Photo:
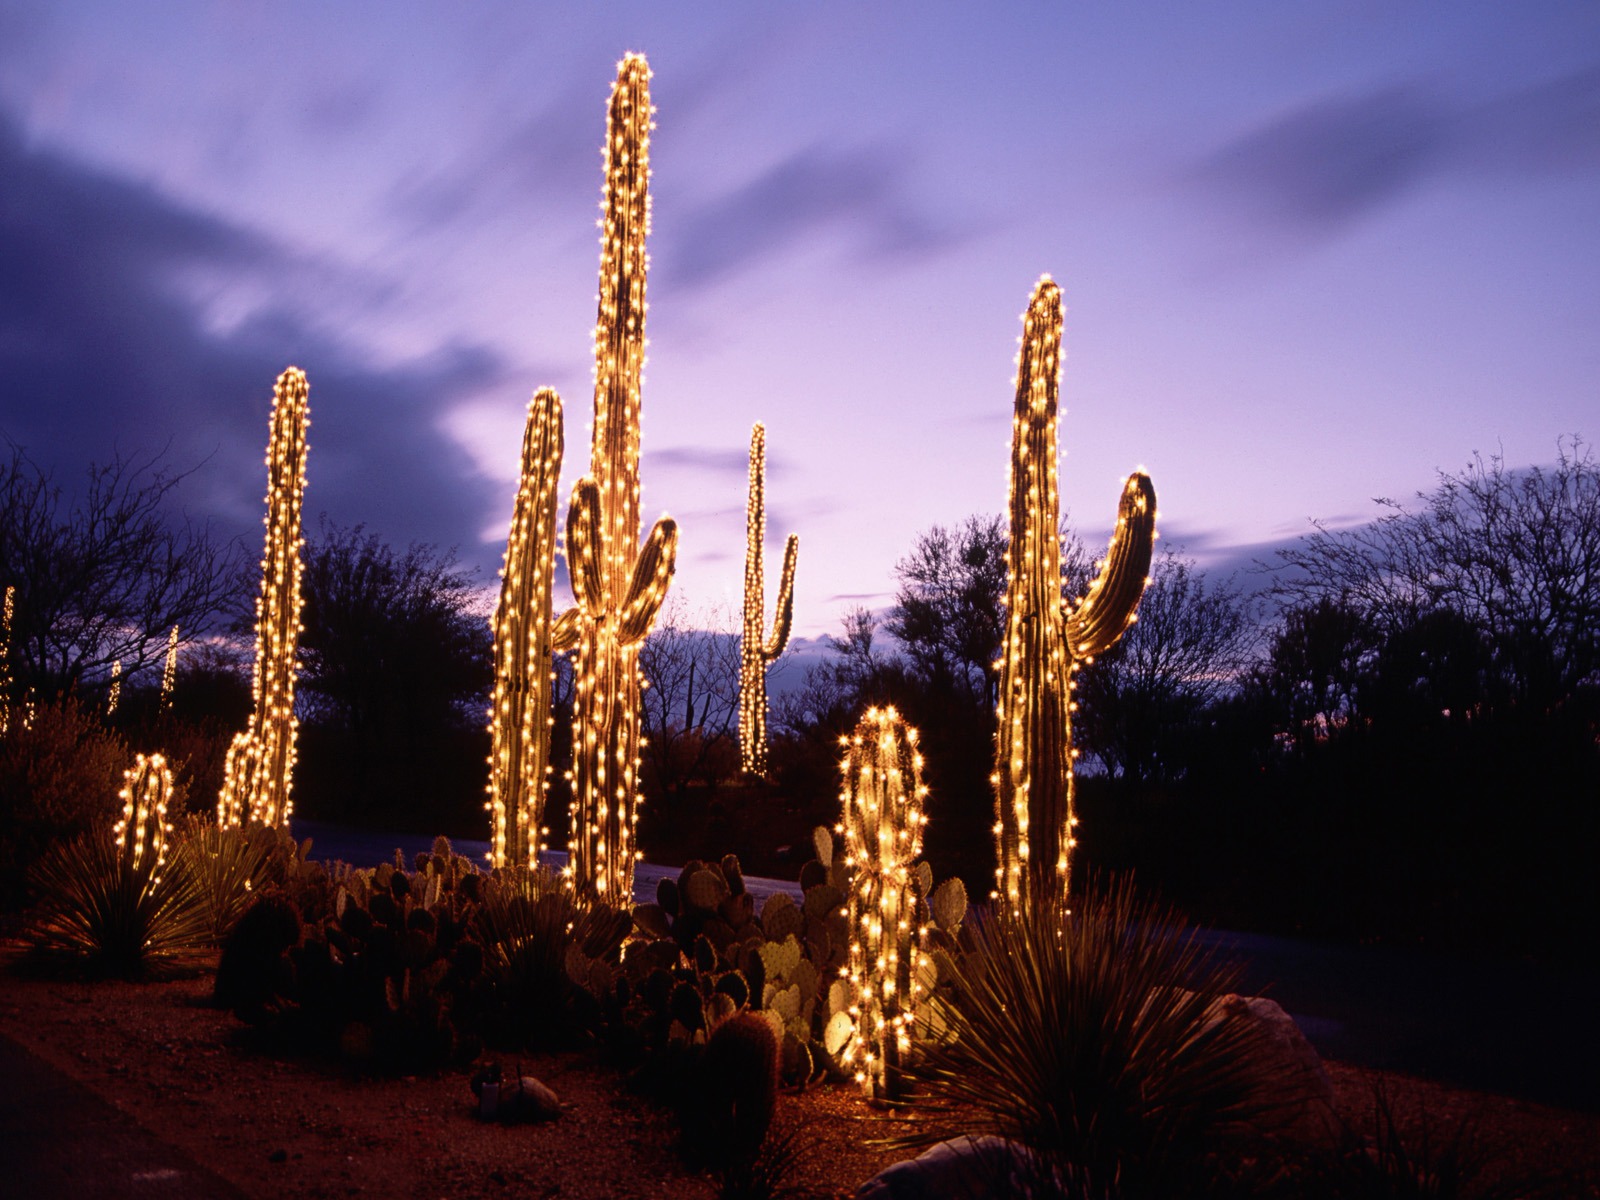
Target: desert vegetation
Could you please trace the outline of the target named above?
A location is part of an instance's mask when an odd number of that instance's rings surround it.
[[[1180,553],[1155,554],[1155,485],[1140,472],[1126,479],[1109,545],[1097,562],[1063,523],[1056,490],[1061,291],[1042,278],[1025,317],[1015,396],[1007,515],[928,531],[898,566],[898,602],[885,614],[858,612],[768,717],[767,674],[792,626],[796,538],[789,539],[770,627],[764,600],[764,429],[752,433],[742,634],[690,629],[666,605],[679,531],[670,517],[643,531],[638,505],[651,113],[648,66],[635,55],[621,65],[609,112],[591,458],[566,511],[564,552],[574,603],[558,613],[553,594],[563,407],[548,388],[530,403],[519,487],[493,619],[450,556],[324,523],[308,545],[301,522],[309,383],[292,367],[279,378],[269,439],[266,542],[256,578],[201,528],[168,525],[161,503],[182,478],[143,462],[93,469],[82,506],[62,514],[49,481],[16,449],[4,477],[0,869],[38,966],[124,980],[215,970],[213,997],[272,1056],[338,1062],[368,1076],[469,1073],[487,1116],[504,1082],[488,1058],[584,1049],[674,1113],[685,1158],[731,1195],[779,1195],[798,1148],[769,1134],[779,1088],[851,1087],[881,1106],[887,1137],[907,1149],[938,1143],[970,1187],[1040,1196],[1363,1195],[1436,1183],[1442,1167],[1385,1126],[1369,1137],[1340,1130],[1311,1072],[1284,1065],[1233,980],[1154,890],[1211,920],[1316,934],[1584,957],[1597,905],[1587,871],[1600,769],[1600,470],[1582,442],[1561,442],[1556,466],[1519,473],[1482,460],[1364,528],[1317,530],[1248,580],[1213,578]],[[320,862],[288,832],[291,810],[392,828],[434,822],[432,852],[377,865]],[[634,866],[645,855],[679,868],[640,903]],[[458,855],[446,835],[489,836],[489,862]],[[754,864],[795,883],[756,895],[744,874]],[[518,1096],[547,1118],[561,1110],[516,1076]]]

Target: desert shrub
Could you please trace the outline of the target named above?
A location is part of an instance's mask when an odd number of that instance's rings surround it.
[[[300,941],[301,921],[298,909],[280,890],[259,891],[230,928],[219,960],[214,989],[214,1002],[249,1022],[260,1023],[293,987],[288,954]]]
[[[12,910],[26,903],[28,871],[51,846],[83,836],[99,825],[109,826],[121,808],[117,795],[130,754],[122,739],[104,726],[98,715],[70,696],[31,707],[14,706],[6,734],[0,738],[0,794],[7,801],[0,808],[0,905]]]
[[[37,961],[90,975],[141,979],[163,976],[181,969],[187,957],[204,944],[208,930],[192,876],[178,862],[163,866],[150,854],[137,866],[119,849],[109,826],[101,825],[72,841],[55,846],[34,866],[33,879],[41,898],[28,921],[28,936]]]
[[[473,990],[472,1011],[487,1042],[503,1049],[546,1049],[573,1045],[595,1036],[602,1016],[597,991],[603,989],[619,957],[621,944],[633,926],[628,913],[574,897],[565,881],[549,871],[509,869],[482,880],[479,904],[472,917],[472,939],[481,952],[481,979]]]
[[[197,889],[197,902],[204,912],[211,942],[220,946],[263,889],[272,886],[298,890],[301,905],[315,907],[307,893],[316,889],[318,869],[306,864],[303,850],[284,829],[256,824],[220,828],[207,814],[191,814],[182,825],[174,857],[193,878]]]
[[[996,1135],[1020,1149],[1002,1157],[1008,1172],[1022,1171],[1026,1194],[1100,1198],[1222,1194],[1235,1188],[1233,1151],[1248,1144],[1250,1124],[1273,1099],[1274,1083],[1261,1074],[1258,1034],[1248,1023],[1214,1003],[1230,990],[1235,973],[1205,950],[1172,910],[1142,898],[1127,882],[1092,884],[1066,920],[998,920],[969,927],[962,954],[941,953],[948,981],[933,998],[930,1024],[941,1036],[922,1045],[905,1070],[918,1090],[919,1127],[901,1140],[920,1146],[950,1137]]]

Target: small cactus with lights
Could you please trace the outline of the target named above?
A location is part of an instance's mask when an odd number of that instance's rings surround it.
[[[788,641],[793,615],[793,584],[799,537],[791,533],[787,538],[782,572],[770,636],[764,634],[764,545],[766,530],[764,495],[765,479],[765,429],[759,421],[753,426],[749,459],[749,486],[747,504],[747,542],[744,581],[743,629],[741,642],[739,730],[742,768],[748,775],[765,776],[768,762],[766,673],[769,665],[781,655]]]
[[[15,586],[7,586],[4,596],[3,605],[0,609],[0,736],[5,736],[9,731],[12,702],[13,680],[10,662],[11,656],[12,629],[14,614]]]
[[[1057,471],[1057,426],[1062,314],[1060,289],[1046,276],[1039,281],[1026,314],[1017,374],[1011,453],[1006,624],[1001,656],[995,774],[997,859],[995,896],[1003,912],[1015,917],[1050,902],[1066,904],[1074,824],[1071,724],[1073,673],[1114,644],[1134,618],[1149,573],[1156,512],[1154,489],[1148,476],[1136,471],[1124,484],[1116,528],[1098,576],[1076,604],[1062,597]]]
[[[297,721],[293,713],[298,638],[302,605],[303,541],[301,511],[305,484],[306,432],[309,422],[308,385],[304,372],[290,366],[276,380],[267,454],[268,479],[265,545],[261,567],[261,588],[256,605],[256,651],[252,683],[254,708],[247,731],[236,737],[226,759],[225,779],[218,805],[219,822],[236,825],[245,818],[269,826],[286,826],[290,815],[292,779],[296,756]]]
[[[173,796],[173,776],[165,758],[159,754],[146,755],[138,754],[133,766],[124,772],[124,783],[119,795],[123,802],[122,816],[113,829],[119,857],[125,868],[157,878],[166,861],[167,845],[171,827],[167,819],[168,808]]]
[[[664,600],[674,568],[678,533],[676,522],[663,516],[640,546],[639,493],[640,381],[645,345],[646,235],[649,223],[648,148],[652,111],[648,89],[649,69],[642,55],[623,59],[609,103],[598,316],[595,333],[595,392],[590,471],[574,488],[567,525],[567,560],[577,607],[561,623],[576,622],[573,791],[568,869],[576,885],[614,903],[630,903],[637,852],[633,838],[639,801],[640,707],[639,650]]]
[[[175,623],[169,634],[167,650],[165,658],[160,693],[160,708],[164,710],[170,707],[173,689],[175,683],[179,644],[179,626]]]
[[[529,404],[523,445],[521,478],[509,534],[498,603],[493,616],[495,681],[491,713],[492,754],[489,808],[492,822],[490,860],[494,867],[513,865],[532,867],[537,860],[550,763],[552,592],[557,524],[557,490],[563,453],[562,404],[556,392],[543,387]]]
[[[891,708],[869,708],[846,743],[847,751],[841,766],[845,863],[853,878],[849,897],[850,949],[846,975],[852,996],[850,1015],[855,1019],[856,1035],[843,1049],[843,1063],[871,1096],[895,1098],[900,1090],[899,1068],[909,1048],[915,1015],[921,948],[920,885],[932,879],[926,866],[913,867],[921,847],[926,789],[921,782],[921,756],[916,749],[917,733]]]

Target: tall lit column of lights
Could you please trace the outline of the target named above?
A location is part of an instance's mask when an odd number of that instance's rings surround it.
[[[501,576],[501,589],[493,618],[495,683],[491,711],[491,775],[487,808],[491,815],[490,863],[496,867],[535,865],[542,843],[542,820],[550,767],[552,664],[552,591],[558,519],[558,486],[563,454],[562,404],[554,389],[541,388],[529,403],[522,451],[521,474]],[[574,620],[565,627],[576,633]]]
[[[13,687],[14,683],[11,667],[11,647],[15,597],[15,585],[6,587],[3,604],[0,610],[0,736],[5,736],[9,731]]]
[[[113,661],[110,673],[110,682],[107,701],[107,715],[114,715],[120,702],[122,664],[120,658]]]
[[[919,921],[913,866],[921,850],[926,790],[921,781],[922,757],[915,747],[919,736],[892,708],[869,708],[845,743],[841,793],[845,862],[853,877],[849,901],[850,947],[846,974],[852,997],[849,1013],[856,1023],[856,1034],[842,1051],[844,1063],[869,1095],[894,1098],[900,1094],[900,1067],[909,1050],[917,1000],[917,969],[924,931]]]
[[[123,802],[122,816],[114,828],[119,857],[126,867],[149,872],[157,882],[166,860],[167,844],[171,829],[166,817],[173,790],[173,776],[166,761],[161,754],[141,755],[136,755],[135,764],[124,772],[124,783],[119,795]]]
[[[783,653],[792,626],[794,574],[798,547],[798,535],[788,535],[771,634],[764,638],[764,545],[766,530],[764,497],[765,475],[765,429],[760,422],[753,425],[750,448],[747,508],[747,542],[745,566],[739,698],[741,763],[744,773],[760,777],[766,775],[768,759],[766,674],[769,665]]]
[[[179,643],[179,627],[176,623],[170,631],[162,678],[160,696],[160,709],[170,708],[172,692],[174,687]]]
[[[1071,727],[1073,674],[1114,644],[1132,620],[1148,579],[1156,514],[1154,489],[1148,476],[1136,471],[1124,484],[1116,527],[1099,574],[1082,599],[1074,604],[1062,595],[1058,484],[1058,400],[1061,365],[1062,305],[1059,288],[1045,275],[1036,286],[1024,322],[1016,381],[1009,487],[1009,533],[1005,631],[1001,658],[995,771],[997,860],[995,897],[1003,912],[1018,917],[1051,902],[1064,906],[1068,898],[1070,858],[1075,843]]]
[[[572,790],[568,870],[576,884],[616,903],[630,903],[637,850],[635,844],[641,738],[638,651],[665,597],[674,567],[678,533],[676,523],[663,516],[640,546],[639,475],[641,376],[645,350],[649,150],[652,115],[645,58],[631,54],[621,62],[609,103],[601,229],[602,250],[595,344],[595,391],[590,472],[574,488],[567,525],[567,557],[577,609]]]
[[[256,604],[256,651],[252,683],[254,708],[244,744],[237,736],[227,756],[218,818],[225,824],[236,824],[244,818],[270,826],[286,826],[291,812],[292,777],[296,758],[297,723],[293,713],[298,637],[301,629],[303,553],[302,512],[309,417],[308,386],[304,372],[290,366],[276,380],[266,460],[268,480],[260,592]]]

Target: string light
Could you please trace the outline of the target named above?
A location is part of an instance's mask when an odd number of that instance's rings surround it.
[[[309,419],[308,386],[304,372],[290,366],[276,380],[266,459],[268,482],[260,592],[256,604],[256,651],[252,678],[253,712],[246,732],[236,737],[226,757],[224,783],[218,804],[219,821],[225,825],[237,824],[245,817],[269,826],[287,826],[292,808],[291,795],[298,724],[293,712],[298,637],[301,630],[303,554],[302,510]]]
[[[112,665],[110,675],[110,682],[107,705],[107,716],[113,715],[116,711],[120,699],[122,664],[120,659],[115,659]]]
[[[661,517],[640,546],[639,479],[640,416],[648,260],[644,248],[650,220],[649,192],[650,72],[643,56],[629,55],[620,63],[608,110],[598,307],[595,335],[595,383],[590,472],[574,488],[567,524],[567,558],[576,604],[576,647],[568,872],[575,883],[614,903],[631,903],[634,867],[640,856],[635,844],[641,740],[638,653],[666,595],[675,564],[678,530],[671,518]]]
[[[1057,424],[1061,367],[1062,302],[1059,289],[1047,275],[1036,285],[1024,322],[1017,367],[1009,484],[1006,625],[1001,657],[995,771],[997,863],[994,898],[1004,912],[1017,918],[1050,896],[1065,906],[1075,829],[1071,732],[1073,674],[1115,643],[1132,620],[1147,580],[1156,516],[1154,489],[1147,475],[1137,471],[1124,483],[1116,529],[1098,576],[1076,605],[1062,597],[1057,464],[1059,451]]]
[[[14,682],[10,662],[15,593],[15,586],[6,586],[3,605],[0,609],[0,737],[5,736],[9,730],[13,686]]]
[[[781,655],[788,639],[793,617],[793,584],[799,536],[788,535],[771,635],[764,640],[764,547],[766,528],[764,498],[765,472],[765,427],[758,422],[753,425],[750,448],[747,508],[747,530],[739,695],[740,710],[739,729],[742,768],[748,775],[765,776],[768,763],[766,673],[769,665]]]
[[[539,838],[550,769],[550,711],[552,687],[552,593],[557,525],[557,491],[563,454],[562,404],[554,389],[539,389],[529,404],[523,444],[521,478],[509,532],[498,602],[493,616],[495,681],[490,718],[492,750],[488,808],[491,814],[491,865],[534,865],[543,846]]]
[[[176,623],[170,631],[162,678],[160,697],[160,709],[170,708],[172,691],[174,687],[179,641],[179,627]]]
[[[161,754],[141,755],[136,756],[134,766],[124,771],[124,783],[119,795],[123,802],[122,816],[114,830],[119,856],[127,866],[137,870],[145,863],[153,876],[152,882],[159,881],[159,873],[166,860],[167,842],[171,829],[166,817],[173,790],[173,777],[166,761]]]
[[[898,1069],[909,1049],[920,986],[918,980],[922,936],[912,866],[921,851],[926,790],[922,783],[917,731],[905,723],[893,707],[868,709],[849,738],[841,765],[841,796],[845,862],[853,873],[849,903],[850,945],[845,975],[853,999],[848,1010],[857,1026],[840,1057],[869,1095],[881,1097],[898,1093]]]

